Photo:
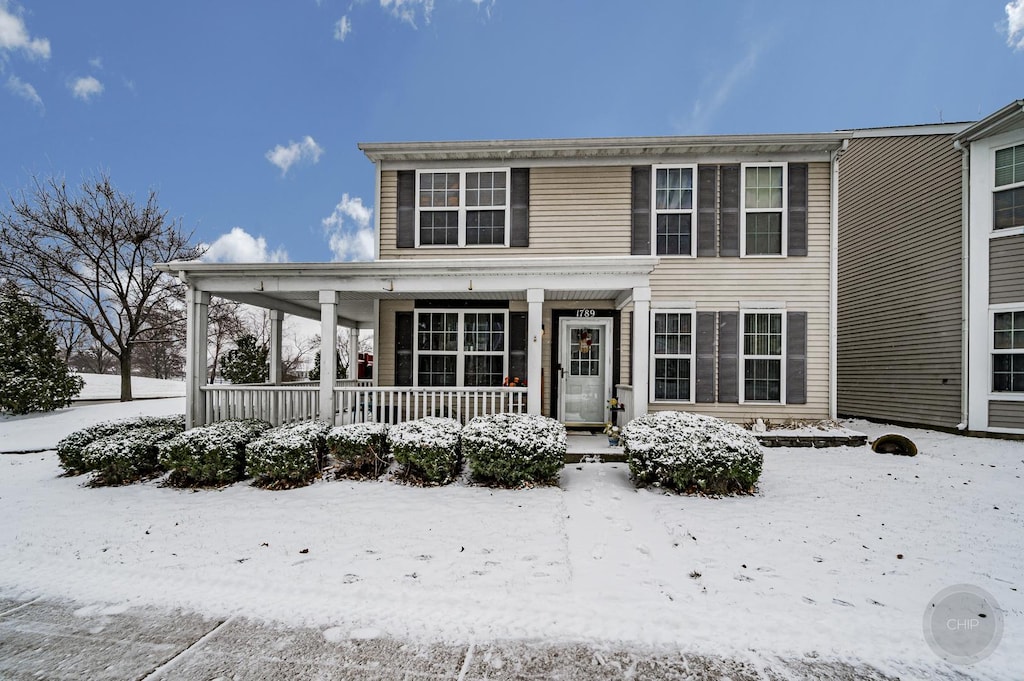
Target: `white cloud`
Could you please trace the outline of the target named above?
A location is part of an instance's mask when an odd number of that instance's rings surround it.
[[[1016,50],[1024,50],[1024,0],[1013,0],[1005,6],[1008,24],[1008,36],[1007,41],[1008,45]]]
[[[325,230],[335,261],[367,261],[373,259],[375,251],[374,231],[371,223],[372,209],[365,206],[360,197],[351,197],[345,193],[330,215],[321,221]]]
[[[6,86],[8,90],[32,103],[42,109],[44,108],[43,101],[34,87],[30,84],[22,81],[12,74],[8,79]]]
[[[395,17],[410,24],[412,27],[416,28],[416,18],[421,11],[426,24],[430,23],[435,4],[435,0],[380,0],[380,6],[391,13]]]
[[[266,158],[273,164],[282,170],[282,176],[286,174],[291,166],[301,161],[308,161],[314,164],[318,162],[323,150],[311,136],[307,136],[300,142],[289,141],[288,146],[277,145],[265,154]]]
[[[347,37],[351,32],[352,28],[351,22],[347,15],[345,15],[336,23],[335,28],[334,37],[336,40],[344,42]]]
[[[93,97],[103,92],[104,86],[99,80],[92,76],[77,78],[70,86],[73,96],[87,102]]]
[[[282,247],[269,252],[265,237],[253,237],[240,227],[234,227],[230,232],[221,236],[208,246],[201,260],[205,262],[220,262],[241,263],[264,262],[288,262],[288,257],[286,252]]]
[[[9,51],[19,50],[26,53],[31,58],[49,59],[51,52],[49,39],[44,38],[35,38],[31,37],[21,16],[16,15],[9,10],[6,2],[0,2],[0,50]]]

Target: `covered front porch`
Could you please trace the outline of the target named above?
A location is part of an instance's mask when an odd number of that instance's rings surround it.
[[[647,411],[650,299],[649,276],[658,258],[644,257],[597,257],[379,261],[362,263],[308,263],[236,264],[173,262],[159,266],[187,285],[186,419],[189,428],[231,418],[262,418],[276,425],[321,418],[337,425],[365,422],[399,422],[437,414],[465,422],[477,415],[502,412],[545,414],[565,420],[557,394],[566,373],[551,339],[559,334],[555,322],[574,312],[592,314],[594,302],[630,319],[629,325],[608,325],[608,353],[615,347],[629,368],[629,376],[618,377],[618,354],[615,358],[616,382],[607,377],[600,395],[602,415],[607,398],[615,396],[626,408],[617,414],[620,421]],[[228,385],[207,383],[208,314],[211,295],[270,310],[270,380],[264,384]],[[283,319],[286,314],[320,321],[321,379],[316,382],[283,382],[281,368]],[[337,344],[347,332],[350,357],[357,357],[359,330],[372,330],[377,370],[372,379],[335,380]],[[470,344],[481,336],[460,325],[479,309],[496,310],[489,354]],[[441,309],[459,326],[445,335],[439,349],[431,344],[429,320],[437,317]],[[471,374],[466,367],[486,354],[491,366],[489,374]],[[396,315],[408,314],[409,333],[405,336],[395,331]],[[438,384],[438,361],[454,370]],[[523,343],[511,349],[513,330]]]

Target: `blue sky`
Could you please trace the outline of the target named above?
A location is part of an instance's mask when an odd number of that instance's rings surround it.
[[[355,146],[362,141],[804,132],[977,119],[1024,95],[1024,0],[935,0],[740,2],[565,0],[327,0],[180,2],[0,0],[0,191],[5,195],[27,186],[32,176],[64,175],[71,184],[106,170],[118,187],[142,200],[150,187],[159,191],[161,205],[212,248],[211,259],[317,261],[363,257],[372,239],[374,168]]]

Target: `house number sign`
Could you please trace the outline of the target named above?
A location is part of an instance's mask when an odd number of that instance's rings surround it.
[[[591,318],[596,317],[596,309],[576,309],[576,318]]]

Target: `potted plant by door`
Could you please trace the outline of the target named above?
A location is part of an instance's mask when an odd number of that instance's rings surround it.
[[[619,446],[620,442],[620,427],[609,422],[605,424],[604,432],[608,438],[609,446]]]

